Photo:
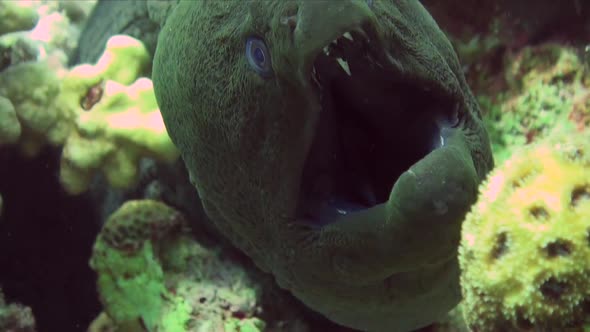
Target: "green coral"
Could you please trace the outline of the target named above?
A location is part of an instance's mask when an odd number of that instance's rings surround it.
[[[526,329],[531,327],[561,329],[568,327],[580,327],[589,314],[590,290],[590,135],[577,133],[570,130],[561,129],[549,137],[515,152],[511,158],[495,169],[480,189],[479,200],[468,215],[463,225],[459,259],[462,271],[461,282],[464,298],[463,306],[466,320],[474,331],[500,331]]]
[[[131,186],[138,179],[138,165],[140,157],[150,157],[156,160],[170,162],[176,160],[178,153],[168,136],[159,112],[150,79],[142,78],[127,87],[112,81],[107,82],[102,93],[101,101],[94,105],[91,111],[79,115],[75,128],[64,145],[60,173],[62,185],[71,193],[78,193],[86,190],[97,171],[102,170],[111,185],[118,188]]]
[[[230,260],[221,256],[222,252],[202,247],[186,234],[184,220],[178,212],[162,203],[150,200],[127,201],[109,217],[96,241],[90,265],[98,273],[98,291],[106,313],[113,321],[119,331],[143,331],[143,325],[150,331],[180,332],[197,331],[223,331],[225,327],[232,327],[224,331],[244,331],[262,325],[254,315],[258,307],[260,292],[242,268]]]
[[[552,43],[548,43],[537,46],[531,46],[523,48],[511,61],[510,65],[506,71],[506,80],[513,88],[520,89],[524,89],[539,82],[547,84],[553,84],[559,82],[569,83],[570,82],[580,82],[583,76],[583,65],[580,60],[578,53],[575,49],[558,44]]]
[[[91,267],[98,272],[98,287],[101,301],[108,315],[119,325],[131,326],[144,324],[151,330],[158,322],[163,305],[163,295],[167,293],[164,284],[163,272],[154,255],[152,245],[148,242],[135,254],[130,256],[122,252],[105,248],[95,247]]]
[[[162,331],[171,332],[187,332],[187,326],[191,318],[192,311],[193,309],[190,304],[180,297],[175,297],[172,301],[172,305],[168,306],[162,315],[161,321]]]
[[[34,27],[39,17],[33,2],[19,1],[0,1],[0,35],[11,32],[28,30]]]
[[[229,332],[259,332],[264,331],[265,327],[265,322],[257,318],[251,318],[243,320],[235,319],[230,319],[225,323],[224,327],[224,331]]]
[[[172,311],[164,312],[165,302],[174,298],[165,287],[164,274],[157,253],[158,240],[169,235],[182,224],[182,217],[178,212],[162,203],[148,200],[127,202],[109,217],[95,243],[90,265],[98,274],[98,287],[101,300],[108,315],[123,330],[134,330],[141,331],[141,325],[146,326],[151,332],[165,316],[165,323],[170,324],[171,317],[186,318],[186,315],[176,314]]]
[[[22,129],[22,133],[18,142],[24,154],[28,156],[35,156],[44,145],[48,144],[56,146],[63,143],[69,132],[68,122],[63,121],[64,117],[60,109],[55,106],[55,100],[60,90],[60,80],[54,69],[46,62],[27,62],[6,68],[0,76],[0,95],[10,100],[13,106]]]
[[[83,64],[68,70],[64,68],[52,66],[51,61],[25,62],[9,66],[0,74],[0,95],[2,99],[0,115],[4,117],[0,129],[0,143],[18,143],[26,156],[34,156],[46,145],[60,146],[64,144],[60,172],[60,181],[67,192],[75,194],[85,191],[96,174],[102,171],[111,185],[119,188],[131,186],[137,180],[139,159],[146,156],[158,161],[171,162],[177,159],[179,153],[169,138],[158,108],[151,81],[140,76],[149,71],[151,61],[147,51],[140,41],[127,36],[119,35],[110,38],[103,55],[95,65]],[[13,112],[19,125],[8,124],[14,119]],[[21,133],[15,132],[20,127]]]
[[[9,144],[17,142],[20,137],[21,133],[21,126],[16,114],[14,107],[11,102],[11,101],[4,97],[0,96],[0,146],[5,144]]]
[[[495,161],[501,162],[508,158],[514,148],[533,142],[546,136],[554,126],[567,122],[574,107],[574,101],[585,92],[584,84],[583,67],[575,50],[554,44],[545,44],[538,46],[525,48],[512,58],[505,74],[509,89],[493,97],[479,96],[479,101],[483,108],[488,110],[484,120],[490,134]]]
[[[490,101],[484,97],[480,98],[480,102],[484,105],[489,105],[489,112],[485,118],[484,122],[489,129],[495,161],[501,162],[507,159],[514,147],[521,146],[543,137],[557,124],[566,122],[569,112],[572,108],[573,103],[568,91],[558,84],[552,85],[539,82],[529,87],[524,93],[498,106],[491,105]]]

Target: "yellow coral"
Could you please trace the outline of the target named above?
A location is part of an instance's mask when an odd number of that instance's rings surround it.
[[[482,185],[479,199],[468,215],[463,225],[459,259],[462,270],[461,281],[464,298],[464,313],[470,327],[476,331],[503,331],[523,329],[534,327],[551,328],[580,327],[590,312],[590,138],[588,134],[584,135],[569,131],[557,134],[532,146],[525,147],[496,169]]]
[[[110,185],[119,188],[130,187],[138,178],[138,165],[140,157],[149,157],[160,161],[173,162],[179,154],[167,134],[155,97],[151,80],[138,77],[150,64],[149,54],[141,42],[129,36],[120,35],[111,37],[108,42],[104,53],[95,65],[84,64],[73,68],[64,78],[58,103],[62,108],[62,114],[76,114],[73,120],[73,128],[65,143],[61,161],[60,180],[66,191],[75,195],[85,191],[96,173],[102,170]]]
[[[130,186],[137,180],[139,159],[143,157],[150,157],[156,160],[170,162],[175,161],[179,154],[168,135],[156,102],[151,79],[141,78],[128,87],[113,81],[107,81],[100,101],[95,104],[90,111],[79,115],[74,130],[65,143],[61,161],[60,174],[61,183],[68,192],[75,194],[85,191],[97,171],[102,170],[110,184],[115,187],[121,188]]]
[[[55,105],[55,100],[60,90],[60,80],[48,62],[28,62],[8,67],[0,76],[0,95],[9,100],[13,107],[20,126],[22,133],[18,135],[18,143],[24,155],[31,157],[36,156],[42,147],[48,144],[56,146],[62,144],[69,130],[60,110]]]

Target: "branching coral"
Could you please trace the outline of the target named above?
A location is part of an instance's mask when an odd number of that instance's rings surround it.
[[[476,331],[503,331],[536,328],[550,328],[562,330],[567,327],[580,327],[590,312],[590,135],[562,130],[549,138],[515,152],[511,158],[494,170],[486,182],[482,184],[479,200],[468,215],[463,225],[459,259],[462,270],[461,282],[464,295],[464,314],[471,328]]]
[[[257,311],[258,292],[252,282],[236,264],[220,257],[220,253],[200,246],[184,232],[184,220],[178,212],[162,203],[150,200],[128,201],[108,219],[96,241],[90,266],[98,273],[98,288],[105,311],[120,331],[163,331],[167,332],[208,331],[241,331],[250,326],[259,326],[254,331],[262,330],[264,323],[252,315]]]

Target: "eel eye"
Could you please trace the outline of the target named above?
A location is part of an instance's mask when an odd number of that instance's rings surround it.
[[[246,57],[249,64],[260,76],[265,77],[270,77],[272,74],[272,68],[270,55],[267,47],[263,40],[257,37],[249,37],[246,42]]]

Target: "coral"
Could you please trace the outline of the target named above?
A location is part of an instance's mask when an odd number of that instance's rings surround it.
[[[14,107],[9,99],[0,96],[0,146],[6,144],[15,143],[19,138],[21,134],[21,127],[16,115]]]
[[[19,1],[2,1],[0,4],[0,35],[12,32],[19,31],[28,30],[34,27],[39,17],[35,7],[31,2]]]
[[[490,132],[495,159],[500,162],[506,160],[514,147],[521,146],[532,142],[547,135],[556,124],[565,122],[569,112],[572,108],[572,93],[561,86],[546,84],[539,82],[530,86],[521,94],[504,102],[501,106],[489,108],[492,110],[485,120]]]
[[[569,120],[575,124],[577,130],[580,131],[588,130],[590,127],[590,90],[585,90],[584,92],[574,98],[572,110],[568,116]]]
[[[109,183],[116,187],[128,187],[137,180],[139,158],[149,157],[159,161],[173,162],[179,154],[167,135],[156,101],[151,80],[139,76],[149,70],[150,58],[146,50],[138,40],[125,36],[113,36],[108,42],[103,55],[95,65],[86,64],[75,67],[68,71],[49,61],[33,62],[21,59],[24,55],[7,40],[9,66],[0,74],[0,96],[9,100],[1,102],[2,110],[0,114],[10,117],[10,113],[15,113],[22,130],[18,143],[26,156],[34,156],[47,144],[58,146],[65,144],[62,156],[60,179],[65,189],[72,194],[78,194],[86,190],[97,171],[104,172]],[[16,133],[0,129],[0,141],[15,142]],[[15,110],[11,112],[9,101]],[[11,127],[12,131],[17,130],[18,126]],[[2,126],[9,123],[3,121]]]
[[[31,308],[18,304],[7,304],[5,303],[3,294],[0,288],[0,331],[11,332],[35,332],[36,330],[34,317]]]
[[[44,13],[33,30],[6,34],[0,37],[0,97],[4,97],[0,104],[1,125],[0,130],[0,143],[18,143],[26,156],[34,157],[45,145],[60,146],[65,144],[61,163],[60,180],[67,192],[75,194],[85,191],[96,174],[102,170],[111,185],[119,188],[132,186],[137,179],[139,158],[149,157],[159,161],[175,161],[179,154],[167,135],[155,98],[151,81],[141,76],[150,72],[151,57],[141,42],[133,38],[121,35],[113,36],[108,40],[103,54],[96,64],[83,64],[68,70],[62,65],[68,60],[63,51],[72,50],[70,27],[67,17],[57,11],[57,3],[35,4],[35,10]],[[15,114],[18,123],[14,126]]]
[[[61,146],[70,131],[75,112],[65,112],[56,101],[61,89],[61,81],[66,71],[67,54],[65,52],[76,38],[75,28],[69,22],[66,17],[59,12],[57,2],[39,1],[5,1],[0,4],[0,15],[9,15],[10,19],[0,18],[0,27],[4,24],[16,25],[9,22],[23,16],[27,17],[32,15],[35,17],[32,23],[20,24],[18,28],[9,28],[10,33],[0,34],[0,96],[8,99],[13,105],[22,133],[17,142],[25,156],[33,157],[46,145]],[[26,23],[32,19],[26,18]]]
[[[466,320],[474,331],[503,331],[536,328],[551,328],[561,330],[566,327],[581,327],[590,311],[590,133],[579,133],[565,127],[558,129],[547,138],[514,152],[511,158],[495,169],[481,187],[478,201],[467,216],[463,225],[459,259],[462,271],[461,282],[464,298],[463,307]]]
[[[87,332],[114,332],[116,331],[116,327],[114,323],[110,317],[104,312],[101,312],[91,323],[87,330]]]
[[[108,315],[122,330],[141,331],[141,326],[146,326],[151,331],[159,321],[163,306],[164,295],[168,294],[164,284],[164,275],[154,250],[159,238],[174,232],[182,224],[182,217],[179,213],[163,204],[155,201],[131,201],[126,203],[111,216],[105,224],[95,243],[90,265],[98,274],[98,287],[101,300]]]
[[[39,44],[27,37],[27,32],[16,32],[14,33],[7,34],[0,36],[0,72],[10,66],[26,62],[35,61],[40,57]]]
[[[76,22],[71,22],[64,10],[63,1],[5,1],[0,4],[0,51],[0,70],[9,64],[19,63],[23,60],[30,61],[42,60],[53,58],[57,60],[61,66],[65,66],[71,53],[77,44],[79,33],[80,18],[84,17],[84,12],[79,9]],[[93,4],[93,1],[85,1],[77,6],[71,5],[66,7],[87,7]],[[8,23],[11,27],[3,31],[2,27]],[[80,3],[80,1],[66,1],[74,3]],[[13,47],[7,47],[10,43]],[[8,15],[10,18],[3,17]]]
[[[106,47],[96,64],[83,64],[73,67],[64,80],[64,90],[68,91],[68,95],[64,95],[64,99],[69,99],[74,96],[85,95],[89,88],[96,85],[102,81],[112,80],[125,85],[132,83],[139,77],[147,73],[151,64],[151,59],[143,44],[137,39],[124,35],[114,35],[106,42]],[[70,100],[70,106],[75,107],[79,105],[72,105]]]
[[[28,156],[35,156],[45,144],[58,145],[64,141],[69,131],[61,113],[54,103],[56,96],[60,90],[60,81],[54,69],[46,62],[26,62],[17,65],[11,66],[4,70],[0,76],[0,95],[10,100],[22,129],[19,144],[24,154]]]
[[[514,55],[510,62],[510,66],[506,69],[506,81],[518,89],[525,89],[530,86],[541,82],[545,84],[553,84],[559,82],[579,82],[583,75],[583,67],[575,49],[554,43],[548,43],[537,46],[532,46],[526,47]]]
[[[146,50],[140,42],[128,36],[113,36],[108,42],[104,54],[95,65],[81,65],[72,69],[64,79],[58,104],[67,109],[66,113],[76,112],[78,116],[74,123],[73,130],[65,143],[61,162],[60,179],[63,186],[68,192],[75,194],[85,191],[96,173],[101,170],[111,185],[118,188],[127,187],[136,182],[138,177],[138,165],[141,157],[149,157],[159,161],[173,162],[179,154],[167,135],[156,101],[151,80],[144,78],[136,79],[149,65],[150,60]]]
[[[98,273],[98,288],[105,312],[112,321],[116,331],[164,331],[168,332],[201,331],[223,331],[225,326],[230,326],[224,331],[244,331],[250,326],[261,326],[263,322],[254,324],[258,320],[254,315],[258,309],[259,292],[242,269],[229,259],[223,258],[221,252],[205,248],[194,241],[185,231],[184,220],[178,212],[162,203],[150,200],[128,201],[109,217],[97,239],[91,260],[91,267]],[[104,325],[106,318],[102,318],[96,325]]]
[[[575,122],[580,130],[584,128],[585,106],[584,97],[587,93],[584,69],[575,49],[555,44],[542,44],[542,45],[527,47],[516,53],[511,55],[508,61],[511,65],[505,71],[506,86],[507,90],[492,97],[480,96],[479,100],[483,108],[488,110],[484,120],[489,131],[496,161],[501,162],[506,159],[514,148],[531,143],[547,136],[553,126],[570,121]]]

